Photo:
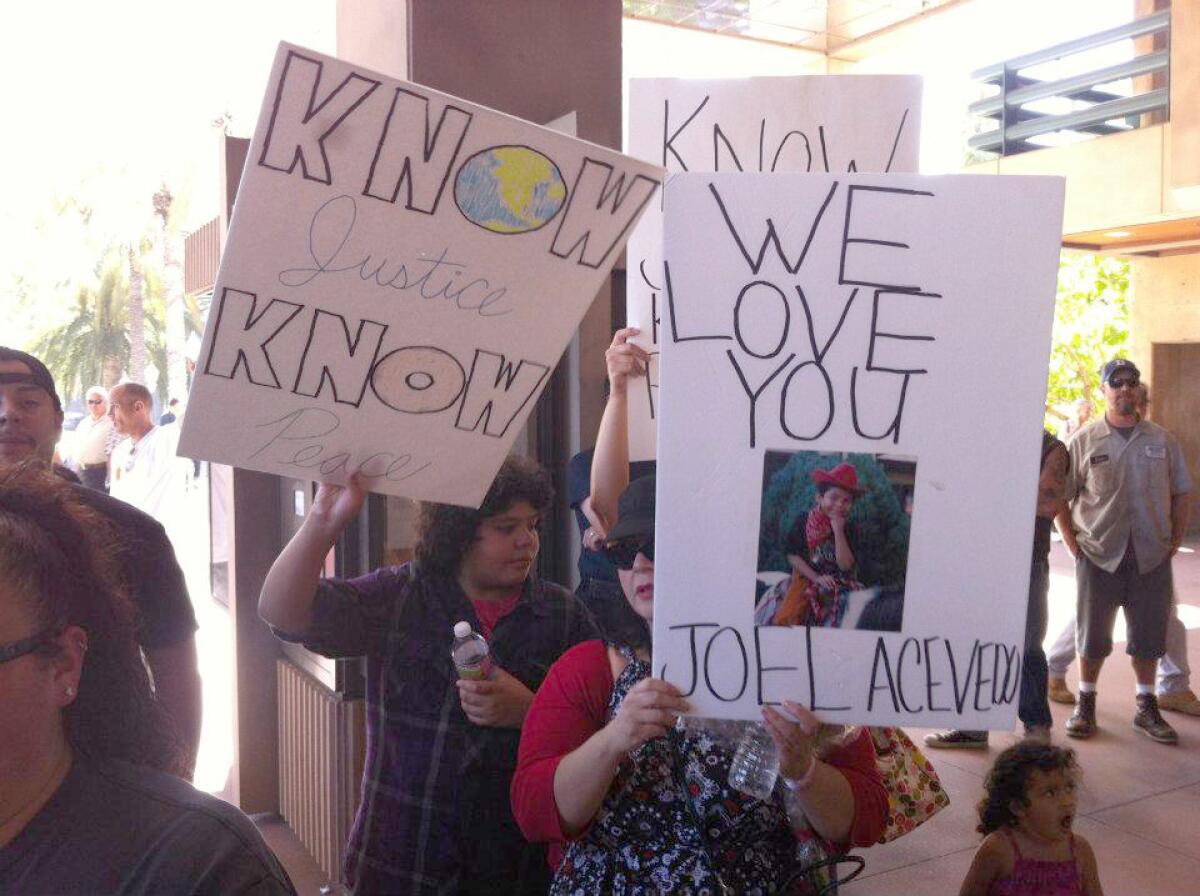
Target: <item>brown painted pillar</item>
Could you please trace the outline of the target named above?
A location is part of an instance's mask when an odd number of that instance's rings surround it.
[[[227,521],[229,610],[233,632],[234,681],[232,699],[234,703],[234,761],[230,791],[235,804],[248,813],[277,813],[279,797],[276,661],[280,647],[257,611],[258,595],[266,575],[281,546],[279,479],[273,475],[235,469],[226,477],[213,477],[212,488],[226,488],[223,505],[230,510]],[[248,139],[225,137],[222,148],[222,235],[228,232],[229,219],[249,147]]]
[[[621,148],[622,118],[621,36],[622,8],[620,0],[412,0],[404,4],[383,0],[339,0],[337,12],[337,56],[537,123],[546,123],[574,111],[578,137],[612,148]],[[593,445],[605,399],[604,351],[610,342],[613,321],[611,284],[604,286],[582,322],[578,335],[538,404],[530,445],[555,476],[559,498],[557,518],[547,521],[555,535],[543,543],[541,573],[569,585],[578,537],[565,500],[564,464],[574,451]]]

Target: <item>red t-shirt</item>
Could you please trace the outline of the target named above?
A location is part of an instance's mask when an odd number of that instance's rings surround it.
[[[482,629],[481,633],[485,639],[490,641],[495,627],[498,622],[515,608],[521,595],[519,591],[508,598],[498,601],[483,601],[471,600]]]
[[[517,769],[512,780],[510,795],[514,815],[527,841],[548,843],[548,859],[553,869],[558,867],[569,839],[562,829],[552,786],[558,763],[604,726],[614,683],[606,647],[603,641],[595,640],[575,645],[554,663],[538,691],[523,724]],[[874,747],[866,729],[860,730],[859,736],[822,759],[839,770],[849,783],[856,806],[847,845],[864,847],[875,843],[884,831],[888,814],[887,796],[877,767]]]

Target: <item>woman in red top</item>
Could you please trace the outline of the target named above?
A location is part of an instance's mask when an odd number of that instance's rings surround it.
[[[818,755],[818,720],[800,704],[784,702],[791,719],[768,707],[762,717],[778,749],[782,782],[767,803],[741,793],[727,784],[731,754],[725,742],[703,726],[677,730],[674,722],[688,707],[676,687],[650,676],[648,640],[639,646],[591,641],[572,648],[553,665],[526,717],[512,789],[514,815],[529,840],[552,842],[551,861],[558,865],[551,893],[740,892],[813,892],[820,876],[807,874],[814,857],[876,842],[885,825],[888,803],[866,730]],[[611,523],[609,550],[618,567],[622,588],[634,611],[649,623],[653,614],[654,570],[654,480],[646,476],[622,491],[618,508],[604,503],[605,490],[593,482],[593,502]],[[619,331],[608,354],[611,394],[598,440],[594,476],[622,476],[629,466],[622,450],[607,453],[605,445],[624,444],[626,378],[645,367],[644,352],[625,342],[631,331]]]

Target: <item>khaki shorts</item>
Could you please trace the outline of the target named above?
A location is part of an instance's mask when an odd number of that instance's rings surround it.
[[[1172,612],[1173,582],[1169,557],[1149,572],[1139,574],[1133,551],[1128,551],[1116,571],[1111,573],[1096,565],[1080,551],[1076,560],[1077,600],[1077,649],[1080,656],[1092,659],[1107,657],[1112,652],[1113,644],[1112,636],[1118,607],[1124,610],[1128,636],[1125,653],[1140,659],[1157,659],[1165,653],[1167,625]]]

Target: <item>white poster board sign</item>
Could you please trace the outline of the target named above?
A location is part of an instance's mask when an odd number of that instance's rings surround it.
[[[185,421],[181,453],[254,470],[341,483],[359,471],[372,491],[477,506],[567,344],[660,181],[660,168],[455,98],[281,43],[240,185]]]
[[[704,172],[723,171],[815,173],[872,172],[916,173],[918,165],[921,83],[918,76],[835,75],[750,78],[725,80],[630,79],[627,150],[631,155],[663,166],[670,172]],[[657,200],[640,220],[629,241],[627,256],[627,322],[642,331],[635,341],[652,354],[648,375],[630,395],[630,460],[646,460],[655,458],[660,334],[669,318],[664,312],[665,274],[662,263],[662,203]]]
[[[795,698],[829,721],[984,729],[1011,727],[1017,705],[1064,186],[1060,178],[974,176],[684,174],[667,181],[665,249],[670,272],[671,326],[688,339],[665,338],[657,490],[654,669],[687,693],[699,715],[758,719],[761,705]],[[839,513],[851,556],[846,564],[832,523]],[[851,509],[821,503],[840,496]],[[844,485],[816,494],[821,481]]]

